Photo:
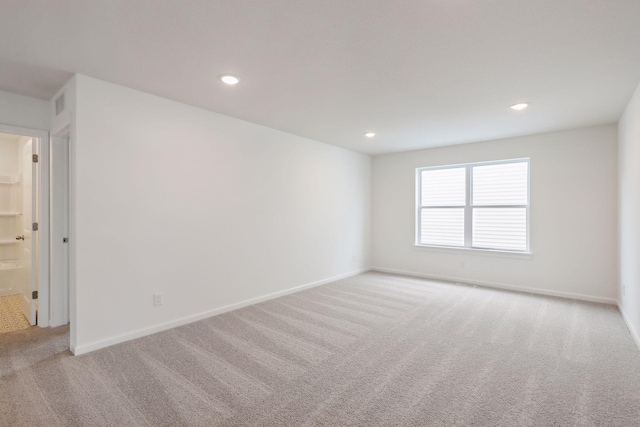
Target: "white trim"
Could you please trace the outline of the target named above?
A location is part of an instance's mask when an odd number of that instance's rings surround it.
[[[413,244],[415,250],[424,250],[438,252],[464,253],[470,255],[493,256],[512,258],[529,259],[533,259],[533,252],[508,251],[488,249],[484,249],[461,247],[442,246],[432,245],[425,245]]]
[[[38,166],[38,202],[37,221],[39,225],[38,236],[38,312],[37,326],[41,327],[49,327],[50,313],[49,307],[50,301],[49,294],[50,290],[49,275],[49,132],[44,130],[26,128],[4,124],[0,124],[0,132],[36,138],[39,142],[34,148],[34,153],[37,153],[39,157]]]
[[[280,297],[339,280],[360,274],[371,270],[371,268],[365,268],[329,278],[265,295],[236,303],[181,318],[149,327],[140,329],[116,336],[71,348],[74,355],[80,355],[113,345],[191,323],[221,314]]]
[[[619,302],[618,301],[617,306],[619,311],[629,331],[631,336],[639,350],[640,350],[640,334],[634,328],[631,322],[626,314],[622,308]]]
[[[614,305],[618,304],[616,299],[566,292],[541,289],[526,287],[495,282],[474,280],[472,279],[438,275],[407,271],[391,269],[379,267],[373,267],[371,270],[381,272],[423,278],[442,281],[483,286],[484,287],[501,289],[519,292],[572,299]]]

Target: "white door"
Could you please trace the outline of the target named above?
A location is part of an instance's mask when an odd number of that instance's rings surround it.
[[[69,223],[68,219],[69,211],[69,137],[52,137],[50,148],[51,161],[50,166],[51,190],[50,209],[51,233],[50,295],[51,301],[50,326],[59,326],[69,323]]]
[[[22,188],[23,192],[22,199],[23,228],[22,277],[23,310],[25,316],[33,326],[36,324],[36,320],[37,300],[33,298],[34,293],[37,289],[37,234],[32,231],[33,223],[37,221],[36,208],[37,210],[37,190],[33,185],[38,182],[37,175],[37,164],[33,160],[33,155],[36,154],[34,139],[30,138],[25,144],[23,148],[22,171]]]

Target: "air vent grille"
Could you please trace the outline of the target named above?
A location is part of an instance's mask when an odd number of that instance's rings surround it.
[[[56,116],[57,116],[65,110],[65,95],[64,93],[59,96],[59,97],[55,99],[55,110]]]

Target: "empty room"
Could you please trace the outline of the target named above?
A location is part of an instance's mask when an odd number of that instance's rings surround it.
[[[55,0],[0,0],[0,426],[640,426],[640,2],[636,0]]]

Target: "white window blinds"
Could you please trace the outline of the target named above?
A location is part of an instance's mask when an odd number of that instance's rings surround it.
[[[465,206],[466,202],[466,169],[463,167],[427,170],[422,171],[422,198],[423,206],[435,207],[450,206]]]
[[[527,251],[528,175],[528,162],[518,162],[476,166],[472,166],[472,195],[473,215],[472,234],[473,232],[472,246],[478,248],[498,249],[502,250]]]
[[[467,198],[466,191],[466,167],[453,167],[451,168],[425,170],[421,171],[421,190],[420,235],[419,240],[421,244],[445,246],[465,246],[465,207]]]
[[[526,208],[473,208],[473,234],[472,247],[477,248],[520,251],[526,251],[527,232]]]
[[[479,206],[504,205],[527,205],[528,201],[528,162],[518,162],[516,163],[496,164],[490,165],[472,166],[473,182],[473,206]]]
[[[528,223],[529,219],[529,159],[512,160],[431,168],[417,169],[418,201],[416,240],[418,245],[425,245],[459,247],[527,252],[529,248]]]
[[[464,246],[465,241],[464,236],[465,227],[464,214],[464,208],[448,208],[440,209],[434,208],[432,209],[426,209],[422,210],[421,225],[422,223],[421,234],[421,240],[422,244],[445,246]]]

